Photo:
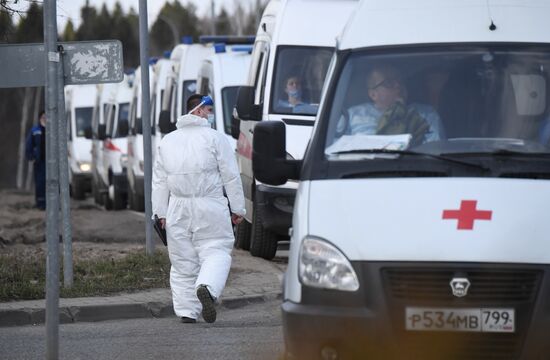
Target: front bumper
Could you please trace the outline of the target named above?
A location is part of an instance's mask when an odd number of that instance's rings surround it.
[[[288,359],[321,359],[323,352],[337,355],[337,359],[490,359],[550,359],[550,344],[545,337],[550,331],[550,281],[544,281],[550,266],[495,264],[450,264],[380,263],[354,262],[353,265],[362,285],[358,292],[342,292],[302,287],[302,297],[300,305],[287,300],[282,304],[284,337]],[[493,308],[514,308],[516,312],[516,331],[512,333],[413,331],[405,330],[405,310],[406,306],[458,308],[480,307]],[[457,298],[452,295],[448,277],[456,273],[465,274],[473,279],[470,294],[463,298]]]
[[[86,173],[72,173],[72,181],[75,182],[79,182],[85,191],[90,192],[92,188],[92,175],[91,171]]]
[[[283,236],[288,236],[288,231],[292,224],[292,216],[296,194],[296,189],[283,188],[279,187],[272,187],[261,184],[256,187],[256,197],[254,201],[256,202],[256,209],[261,213],[263,226],[268,230],[269,230]]]

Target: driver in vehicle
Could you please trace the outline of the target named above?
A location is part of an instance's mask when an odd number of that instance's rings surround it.
[[[415,103],[407,104],[407,91],[397,71],[389,66],[381,66],[371,69],[367,75],[366,81],[368,96],[370,101],[350,108],[347,112],[349,122],[347,133],[352,134],[385,135],[408,134],[412,135],[411,145],[417,145],[426,142],[437,141],[441,139],[441,123],[439,115],[430,105]]]

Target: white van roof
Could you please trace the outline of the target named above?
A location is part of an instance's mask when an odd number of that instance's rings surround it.
[[[550,2],[546,0],[502,0],[498,1],[472,0],[363,0],[348,22],[339,44],[339,49],[346,49],[404,44],[495,42],[516,42],[549,43],[550,23],[547,18],[550,13]],[[495,30],[490,30],[491,22],[496,26]]]
[[[164,89],[165,87],[167,77],[169,73],[172,69],[173,61],[168,59],[159,59],[155,65],[153,66],[155,86],[157,90]],[[151,87],[151,93],[153,90]]]
[[[201,44],[179,44],[172,50],[171,60],[177,62],[178,74],[178,81],[195,80],[197,72],[203,59],[212,53],[212,47]]]
[[[336,38],[341,32],[352,11],[358,6],[358,0],[283,0],[279,9],[280,13],[276,15],[277,19],[274,42],[279,45],[320,46],[327,46],[334,47],[336,44]],[[265,17],[268,12],[264,12]],[[273,9],[278,8],[274,5]]]
[[[228,86],[240,86],[245,85],[251,59],[251,55],[246,52],[233,52],[231,50],[225,53],[212,55],[209,59],[212,63],[214,68],[218,69],[216,76],[216,82],[218,82],[221,88]]]
[[[96,85],[69,85],[65,87],[65,93],[66,101],[70,100],[73,107],[94,107],[97,91]]]

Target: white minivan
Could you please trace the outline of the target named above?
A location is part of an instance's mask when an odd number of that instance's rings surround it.
[[[126,172],[128,123],[130,102],[132,97],[132,89],[130,85],[134,75],[124,75],[124,81],[114,84],[98,84],[98,95],[92,121],[92,191],[96,203],[104,205],[107,210],[116,210],[125,209],[127,204],[127,177]]]
[[[158,123],[157,130],[162,134],[166,134],[174,130],[178,117],[187,113],[185,104],[187,98],[191,95],[196,93],[196,80],[198,70],[203,59],[207,57],[212,51],[210,47],[200,43],[193,43],[192,38],[184,36],[182,44],[179,44],[172,50],[170,58],[172,62],[172,66],[166,77],[164,94],[168,94],[164,97]]]
[[[223,43],[217,43],[211,50],[211,55],[204,59],[198,72],[197,81],[197,92],[203,95],[210,95],[214,101],[214,122],[211,126],[226,135],[232,149],[236,149],[236,141],[232,136],[232,124],[233,112],[236,102],[237,94],[239,87],[245,85],[249,69],[251,57],[252,45],[238,45],[228,46]]]
[[[254,127],[260,120],[280,120],[287,124],[287,157],[294,159],[302,158],[313,127],[319,103],[321,90],[334,48],[336,36],[342,31],[346,21],[358,2],[350,0],[271,0],[264,11],[256,36],[247,85],[240,88],[236,108],[240,126],[237,144],[238,162],[245,194],[246,220],[237,226],[236,237],[236,246],[245,249],[249,248],[252,255],[270,259],[275,256],[279,239],[287,238],[292,216],[297,183],[293,181],[276,187],[258,182],[253,173],[251,152]]]
[[[283,325],[287,359],[547,359],[549,355],[550,263],[549,241],[550,225],[545,215],[550,209],[550,44],[550,3],[533,0],[512,0],[504,2],[433,0],[363,0],[340,38],[327,78],[313,134],[303,160],[287,160],[284,121],[262,122],[256,126],[253,147],[254,173],[261,182],[277,185],[292,179],[299,180],[293,220],[288,267],[284,278]]]
[[[65,103],[66,119],[68,127],[68,146],[69,176],[71,195],[74,199],[80,200],[85,198],[87,192],[91,191],[91,140],[86,138],[86,133],[91,127],[92,116],[96,94],[96,85],[69,85],[64,88],[65,96]]]
[[[135,76],[132,88],[132,98],[130,102],[129,125],[129,133],[127,139],[127,162],[126,171],[128,183],[127,193],[129,208],[138,211],[144,211],[144,157],[143,146],[142,109],[141,70],[139,66],[135,72]],[[157,60],[152,58],[149,65],[149,83],[152,84],[154,76],[152,64]]]

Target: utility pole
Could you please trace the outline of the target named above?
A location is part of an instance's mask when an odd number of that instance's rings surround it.
[[[150,96],[149,71],[148,58],[149,54],[148,33],[147,8],[147,0],[139,0],[139,26],[140,48],[141,77],[142,85],[142,126],[143,140],[144,162],[144,189],[145,211],[146,249],[146,254],[152,256],[154,252],[154,244],[152,236],[152,206],[151,202],[152,184],[152,161],[150,107]]]
[[[215,13],[215,4],[214,0],[211,0],[211,14],[212,30],[212,34],[215,35],[216,35],[216,30]]]
[[[47,272],[46,291],[46,344],[47,360],[59,359],[59,168],[58,127],[59,120],[57,96],[58,78],[58,65],[60,58],[57,47],[56,0],[44,0],[44,29],[45,49],[44,53],[46,72],[46,114],[47,118],[46,129],[46,227],[47,255],[46,268]]]

